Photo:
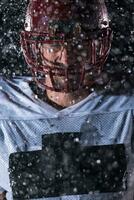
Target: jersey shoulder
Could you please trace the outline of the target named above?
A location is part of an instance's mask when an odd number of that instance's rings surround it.
[[[134,110],[134,95],[133,93],[131,94],[114,95],[112,95],[114,94],[110,95],[104,93],[100,95],[96,95],[96,96],[92,101],[91,106],[89,101],[89,103],[90,110],[92,106],[92,111],[103,113],[106,112],[120,112],[130,110]]]
[[[45,105],[41,106],[41,102],[32,91],[30,87],[29,86],[29,79],[25,77],[15,78],[10,80],[2,77],[0,77],[0,118],[3,119],[16,119],[16,120],[20,119],[24,119],[24,120],[40,118],[47,116],[49,116],[49,112],[46,105],[46,109],[45,112],[43,106],[45,106]]]

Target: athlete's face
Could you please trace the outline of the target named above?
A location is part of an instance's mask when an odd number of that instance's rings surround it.
[[[70,39],[63,42],[64,41],[52,42],[51,44],[47,43],[41,45],[41,54],[43,62],[43,64],[51,67],[54,68],[58,67],[59,68],[65,69],[69,68],[71,69],[72,67],[77,70],[76,71],[74,74],[69,76],[69,87],[73,87],[73,89],[80,79],[80,74],[76,72],[79,69],[86,65],[87,62],[88,64],[89,52],[89,41],[82,41],[74,40],[74,41]],[[65,77],[59,76],[58,75],[54,77],[57,86],[61,89],[67,80],[65,80]],[[91,77],[90,75],[87,77],[85,77],[85,84],[88,80],[89,82],[91,81]],[[49,82],[49,83],[51,87],[51,82],[49,78],[49,77],[45,80]]]

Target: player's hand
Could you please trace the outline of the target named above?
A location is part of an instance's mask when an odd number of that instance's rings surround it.
[[[0,200],[6,200],[6,192],[2,192],[1,194],[0,192]]]

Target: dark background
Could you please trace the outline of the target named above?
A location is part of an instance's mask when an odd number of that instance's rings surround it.
[[[127,90],[134,86],[134,44],[134,0],[106,0],[106,2],[110,16],[112,30],[113,28],[114,35],[111,52],[106,64],[105,65],[104,70],[107,75],[111,78],[110,86],[118,90],[118,88],[124,88]],[[22,53],[20,49],[19,37],[19,33],[23,28],[24,19],[26,7],[29,0],[1,0],[0,3],[0,74],[4,75],[9,77],[17,75],[30,75],[30,73],[26,66]]]

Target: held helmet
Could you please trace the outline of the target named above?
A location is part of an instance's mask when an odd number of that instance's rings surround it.
[[[99,75],[106,60],[110,49],[112,36],[112,32],[109,26],[109,22],[107,10],[105,5],[104,0],[56,0],[30,0],[27,10],[25,22],[25,26],[24,31],[21,32],[21,45],[23,50],[24,56],[28,65],[31,69],[34,79],[41,88],[59,92],[69,92],[78,90],[80,88],[88,88],[88,84],[85,83],[85,77],[89,76],[91,78],[91,82],[95,82],[92,79],[93,74]],[[41,55],[40,47],[45,44],[60,44],[64,49],[68,44],[69,42],[71,46],[72,57],[78,57],[77,61],[73,62],[66,66],[64,66],[56,60],[53,62],[44,57],[43,59]],[[55,77],[61,77],[65,80],[63,86],[64,87],[58,87],[55,80]],[[82,57],[85,46],[83,45],[86,41],[86,48],[88,48],[87,56],[83,59]],[[70,81],[73,76],[77,77],[74,84],[70,83]],[[51,86],[45,81],[49,75]],[[73,49],[76,53],[76,49],[78,49],[77,53],[73,56]]]

